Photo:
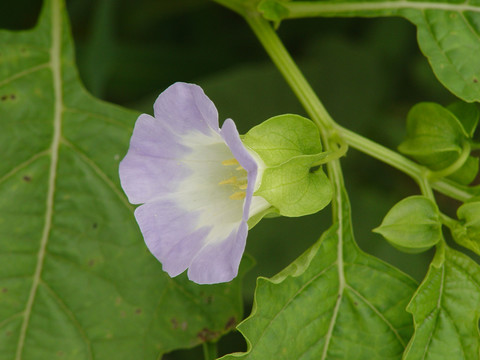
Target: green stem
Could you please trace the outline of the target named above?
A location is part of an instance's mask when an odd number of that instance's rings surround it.
[[[399,170],[414,179],[420,187],[423,193],[428,196],[429,191],[425,186],[425,180],[430,172],[430,170],[410,160],[396,152],[387,148],[360,135],[338,125],[335,126],[340,135],[348,145]],[[462,201],[466,201],[474,195],[466,189],[462,189],[455,183],[447,179],[440,179],[431,182],[429,186],[447,196]]]
[[[329,151],[327,155],[323,158],[317,162],[312,164],[311,167],[319,166],[330,162],[338,159],[345,155],[348,149],[348,145],[346,143],[342,142],[338,148],[334,150]]]
[[[204,342],[203,344],[203,348],[204,360],[212,360],[217,359],[218,355],[217,343],[215,342]]]
[[[432,261],[432,265],[433,265],[438,268],[442,266],[445,260],[445,252],[447,245],[444,239],[440,239],[442,240],[438,242],[436,246],[436,250],[435,255]]]
[[[351,146],[381,161],[390,165],[408,175],[417,182],[421,190],[422,194],[434,201],[434,197],[431,187],[427,180],[426,174],[430,171],[429,170],[404,157],[398,153],[387,148],[347,129],[341,127],[337,125],[337,129],[345,141]]]
[[[480,148],[480,143],[476,142],[474,142],[472,141],[470,145],[471,145],[471,149],[474,150],[479,150]]]
[[[451,230],[452,230],[458,225],[458,221],[454,219],[453,219],[446,215],[442,213],[440,213],[440,216],[441,222]]]
[[[262,18],[259,13],[250,13],[246,20],[273,61],[313,121],[319,128],[326,147],[328,147],[329,131],[333,129],[335,123],[324,107],[307,81],[291,57],[288,52],[268,21]]]
[[[348,144],[354,148],[372,157],[384,162],[408,175],[418,182],[420,181],[427,169],[425,169],[416,163],[406,158],[398,153],[387,148],[371,140],[349,130],[338,125],[337,126],[337,130]]]
[[[461,188],[453,182],[445,179],[427,181],[430,170],[381,145],[374,142],[336,124],[324,107],[288,52],[268,21],[264,19],[254,6],[254,2],[248,3],[244,0],[213,0],[235,11],[244,17],[275,64],[292,89],[314,123],[318,126],[322,140],[327,151],[331,149],[339,138],[343,139],[348,145],[373,157],[403,172],[415,180],[424,194],[433,199],[432,188],[446,195],[459,200],[464,201],[472,197],[473,193],[467,189]],[[332,164],[334,161],[327,164]]]

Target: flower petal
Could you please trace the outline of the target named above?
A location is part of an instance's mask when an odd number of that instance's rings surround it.
[[[145,204],[137,208],[135,212],[135,216],[139,225],[146,244],[151,252],[163,265],[163,269],[172,277],[176,276],[185,271],[199,251],[204,246],[206,238],[210,230],[208,227],[197,227],[198,221],[198,216],[194,213],[186,212],[182,209],[178,208],[174,202],[167,200],[160,200],[155,202]]]
[[[171,129],[179,135],[187,134],[195,130],[207,134],[212,130],[218,131],[219,127],[218,120],[218,113],[216,108],[212,101],[206,96],[203,90],[199,86],[192,84],[177,82],[172,85],[159,95],[154,105],[154,115],[158,120],[166,122]]]
[[[244,250],[246,242],[248,228],[246,223],[242,222],[238,230],[234,231],[223,241],[219,243],[208,244],[200,250],[189,267],[188,274],[189,279],[200,284],[211,284],[230,281],[237,276],[239,266]]]
[[[138,119],[135,126],[127,154],[120,164],[119,169],[121,184],[131,203],[136,204],[143,203],[161,195],[173,192],[178,188],[179,181],[184,178],[191,172],[185,164],[178,162],[178,158],[183,157],[192,150],[183,144],[183,140],[169,129],[165,123],[143,113]]]
[[[258,168],[256,162],[252,156],[247,150],[241,141],[238,131],[233,120],[227,119],[224,123],[221,130],[221,134],[233,155],[238,162],[248,173],[248,183],[244,205],[243,220],[245,223],[249,217],[249,211],[257,177],[257,172]]]

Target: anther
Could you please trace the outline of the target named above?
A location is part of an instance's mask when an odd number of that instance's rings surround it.
[[[240,163],[234,158],[230,159],[221,161],[222,165],[227,166],[233,165],[237,165]]]
[[[246,193],[243,191],[241,192],[236,192],[228,197],[231,199],[234,200],[241,200],[245,198],[246,197]]]
[[[230,184],[236,184],[237,182],[237,178],[234,176],[230,178],[222,181],[218,183],[219,185]]]

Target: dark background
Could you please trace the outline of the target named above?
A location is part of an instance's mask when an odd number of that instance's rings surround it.
[[[153,102],[160,92],[177,80],[200,84],[218,108],[221,121],[229,117],[235,120],[241,133],[272,116],[284,113],[306,114],[244,21],[237,15],[208,0],[67,0],[80,75],[87,89],[97,97],[144,112],[152,113]],[[426,60],[418,49],[415,26],[398,18],[374,19],[313,19],[288,21],[281,24],[279,34],[334,119],[342,125],[393,149],[400,143],[405,133],[405,118],[410,107],[421,101],[435,101],[445,105],[456,100],[435,78]],[[352,149],[342,161],[347,189],[351,197],[354,227],[357,241],[362,249],[393,264],[420,281],[426,272],[432,252],[416,255],[402,254],[370,230],[379,225],[387,211],[402,198],[420,192],[415,184],[401,173]],[[256,276],[273,276],[290,263],[319,238],[330,222],[330,207],[319,213],[301,218],[280,218],[263,220],[250,232],[246,251],[256,259],[257,264],[249,273],[245,282],[245,315],[250,313]],[[41,4],[40,0],[2,0],[0,4],[0,28],[23,29],[34,26]],[[233,333],[220,340],[220,353],[246,350],[242,335]],[[165,359],[184,359],[201,358],[201,349],[178,351],[168,355]],[[457,204],[439,196],[441,209],[448,214],[454,214]]]

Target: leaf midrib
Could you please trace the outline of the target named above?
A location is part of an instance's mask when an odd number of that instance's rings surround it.
[[[52,72],[52,76],[54,92],[54,107],[53,130],[52,140],[50,148],[51,161],[50,163],[46,203],[45,220],[41,239],[37,257],[37,262],[28,299],[25,309],[16,352],[15,360],[21,360],[27,331],[34,303],[41,277],[45,257],[46,249],[52,224],[52,220],[55,190],[55,184],[58,162],[58,154],[60,142],[62,121],[62,110],[63,104],[61,80],[61,10],[59,0],[51,0],[51,38],[50,61],[48,66]]]
[[[337,222],[337,259],[336,263],[337,267],[339,284],[338,285],[338,292],[337,299],[329,326],[327,333],[325,337],[325,342],[322,355],[321,360],[325,360],[327,356],[333,332],[339,312],[343,296],[346,283],[345,278],[343,253],[344,239],[343,206],[342,191],[343,185],[340,164],[338,159],[330,164],[329,170],[332,174],[331,178],[334,183],[335,192],[334,211],[334,218]]]

